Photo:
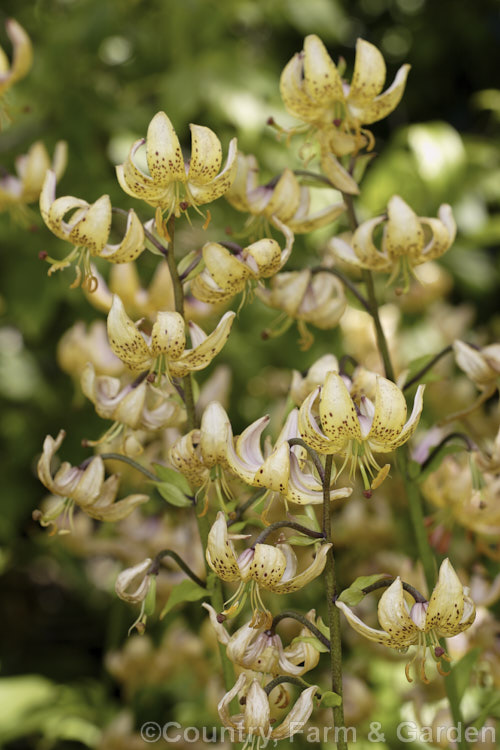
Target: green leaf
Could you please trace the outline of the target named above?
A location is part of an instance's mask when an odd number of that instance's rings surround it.
[[[177,471],[160,464],[153,464],[155,471],[161,482],[165,482],[171,485],[174,485],[184,493],[190,495],[192,491],[188,482],[184,475]]]
[[[342,704],[342,700],[341,696],[336,693],[332,691],[327,691],[322,694],[321,704],[327,707],[337,707]]]
[[[154,464],[155,471],[161,481],[153,483],[160,495],[170,504],[176,507],[188,507],[192,505],[192,491],[186,478],[180,472],[164,466],[160,464]]]
[[[287,540],[286,540],[288,544],[296,546],[307,546],[316,544],[319,540],[300,534],[290,536]]]
[[[291,645],[298,643],[306,643],[312,645],[318,652],[322,653],[326,653],[330,650],[314,636],[297,636],[292,640]]]
[[[197,601],[208,595],[207,594],[207,590],[201,587],[193,581],[189,579],[185,579],[180,583],[173,587],[168,600],[163,609],[160,615],[160,619],[163,619],[168,612],[176,605],[182,602],[188,601],[191,602]]]
[[[382,579],[388,578],[387,574],[376,574],[369,576],[359,576],[348,588],[343,590],[338,599],[350,606],[354,606],[362,600],[366,594],[363,591],[363,589]]]
[[[458,703],[462,700],[465,691],[469,684],[471,674],[481,652],[481,648],[474,648],[463,656],[454,666],[451,670],[454,676],[456,688],[456,692]]]

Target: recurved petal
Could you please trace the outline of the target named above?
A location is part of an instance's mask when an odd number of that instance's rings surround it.
[[[413,643],[417,638],[417,626],[410,616],[408,607],[405,601],[401,580],[398,576],[395,581],[388,587],[379,600],[378,609],[378,615],[379,621],[383,629],[398,643],[403,647]]]
[[[248,691],[244,708],[244,727],[247,735],[267,736],[270,728],[270,709],[268,696],[257,680],[254,678]]]
[[[319,411],[322,430],[335,446],[342,447],[349,439],[362,440],[362,434],[354,403],[341,376],[335,372],[329,372],[326,377],[324,385],[321,391],[319,406]]]
[[[70,232],[68,239],[76,246],[83,246],[88,248],[91,255],[96,256],[100,254],[107,242],[111,226],[111,203],[108,195],[103,195],[94,203],[90,205],[85,214],[73,227]]]
[[[204,341],[194,348],[184,352],[179,359],[170,364],[170,368],[171,374],[177,377],[182,377],[191,371],[197,371],[205,368],[222,349],[228,338],[235,315],[234,311],[229,311],[224,314],[216,328],[212,333],[208,335]]]
[[[21,25],[14,19],[8,19],[5,24],[7,33],[13,45],[13,52],[12,63],[9,70],[8,65],[0,67],[0,96],[14,83],[25,76],[31,67],[33,59],[33,51],[31,42],[29,37]]]
[[[483,386],[487,385],[497,378],[497,373],[490,365],[482,353],[473,347],[459,340],[455,340],[453,344],[453,348],[457,365],[462,369],[471,380],[479,386]]]
[[[39,459],[37,467],[38,478],[46,488],[53,492],[53,478],[51,468],[51,464],[52,460],[62,443],[66,435],[65,430],[60,430],[55,440],[51,435],[47,435],[44,440],[42,453]]]
[[[287,443],[283,442],[269,455],[257,471],[253,482],[254,486],[262,486],[280,493],[285,493],[287,488],[290,474],[290,450]]]
[[[216,284],[225,291],[235,294],[243,289],[246,282],[253,274],[249,267],[233,254],[226,248],[218,243],[210,242],[204,245],[202,251],[206,269]]]
[[[241,724],[235,722],[229,713],[229,708],[232,701],[245,686],[248,678],[246,673],[242,672],[232,689],[226,693],[217,706],[218,710],[219,716],[224,726],[238,729]]]
[[[359,187],[354,179],[331,152],[323,151],[321,155],[321,168],[332,184],[336,188],[342,192],[352,195],[359,195]]]
[[[436,627],[443,635],[450,636],[460,632],[460,626],[464,611],[464,588],[447,557],[441,564],[438,577],[438,581],[432,593],[427,611],[425,623],[425,631],[428,632]]]
[[[128,215],[125,234],[121,242],[113,245],[107,244],[100,253],[100,256],[113,263],[128,263],[136,259],[142,252],[145,248],[144,241],[144,231],[143,226],[134,210],[130,209]]]
[[[323,572],[326,562],[326,557],[332,545],[329,543],[322,544],[313,561],[305,570],[289,580],[278,583],[272,590],[276,593],[289,593],[300,589],[306,585]]]
[[[381,445],[391,445],[399,436],[405,424],[407,412],[406,402],[402,392],[393,382],[378,375],[376,380],[375,395],[375,407],[371,424],[368,429],[363,430],[363,437],[372,440]]]
[[[116,522],[129,516],[135,509],[149,500],[149,496],[142,494],[134,494],[115,502],[108,504],[101,503],[101,498],[94,504],[85,508],[85,513],[95,519],[104,522]]]
[[[310,717],[314,706],[313,699],[318,689],[318,685],[312,685],[303,691],[293,707],[284,720],[278,727],[272,730],[271,736],[274,740],[278,740],[293,736],[296,733],[301,730]]]
[[[318,385],[304,400],[299,409],[298,423],[300,434],[307,444],[320,453],[328,455],[335,452],[345,445],[346,439],[342,438],[338,443],[333,441],[323,433],[313,413],[314,404],[321,390]]]
[[[233,138],[230,142],[228,151],[228,155],[225,166],[218,175],[205,184],[201,184],[189,181],[189,191],[195,205],[202,205],[215,200],[222,196],[229,188],[232,184],[235,178],[237,169],[237,139]]]
[[[299,206],[292,218],[288,220],[287,224],[293,233],[297,234],[306,233],[330,224],[345,210],[346,206],[343,202],[332,204],[312,214],[309,213],[309,194],[307,188],[301,188],[301,198]]]
[[[363,124],[370,124],[382,119],[392,112],[398,105],[404,93],[406,82],[411,66],[405,63],[398,71],[393,83],[384,93],[377,97],[363,109],[361,117]]]
[[[148,558],[134,566],[126,569],[121,572],[116,579],[115,588],[116,593],[120,599],[133,603],[141,603],[145,598],[149,589],[150,583],[149,576],[146,574],[150,567],[152,562],[152,558]]]
[[[292,453],[290,457],[290,476],[286,493],[286,498],[291,501],[301,505],[310,504],[322,504],[324,499],[322,483],[316,475],[301,468],[295,455]],[[330,501],[343,498],[348,497],[352,494],[352,488],[346,488],[330,489]]]
[[[273,239],[264,238],[253,243],[244,249],[242,256],[248,267],[252,269],[251,275],[255,278],[266,278],[275,274],[281,268],[281,249],[277,241]]]
[[[372,628],[367,625],[358,617],[354,613],[344,602],[336,600],[336,605],[344,614],[352,628],[361,635],[370,640],[385,646],[393,648],[401,648],[401,642],[394,638],[393,634],[389,633],[385,631]]]
[[[380,251],[373,241],[373,231],[384,221],[384,217],[380,216],[363,222],[355,231],[352,238],[352,245],[355,256],[360,260],[362,266],[374,270],[385,270],[392,267],[392,263],[385,250]]]
[[[314,101],[324,106],[329,102],[340,101],[344,100],[342,80],[335,65],[320,38],[313,34],[306,37],[304,43],[304,81],[303,85],[305,93]]]
[[[217,618],[217,614],[215,610],[211,605],[206,602],[202,602],[202,607],[208,611],[210,618],[211,624],[216,634],[218,641],[224,645],[228,644],[230,640],[230,637],[225,627],[221,624]]]
[[[235,446],[237,455],[249,470],[255,472],[264,461],[260,443],[262,434],[269,422],[269,416],[265,415],[252,423],[237,437]]]
[[[379,443],[375,440],[372,441],[370,437],[370,442],[378,444],[376,449],[382,452],[392,450],[404,444],[414,433],[418,425],[423,406],[423,394],[425,389],[425,385],[419,385],[416,392],[412,411],[407,421],[398,436],[395,437],[390,444],[391,447],[384,447],[385,444]]]
[[[78,482],[71,495],[76,504],[85,509],[96,501],[101,493],[106,491],[104,479],[105,473],[104,462],[100,456],[95,456],[90,462],[86,468],[82,471]],[[56,474],[56,482],[59,476]]]
[[[396,258],[405,254],[411,258],[418,258],[424,248],[425,240],[424,231],[418,218],[412,209],[399,196],[395,195],[390,200],[388,204],[388,221],[385,228],[383,243],[384,251],[392,258]]]
[[[222,161],[222,149],[220,141],[214,132],[207,127],[198,125],[190,124],[192,143],[191,156],[187,180],[197,185],[205,185],[213,180],[219,172]]]
[[[54,234],[62,239],[67,240],[68,236],[68,230],[60,225],[65,215],[71,209],[87,207],[88,203],[80,199],[70,196],[63,197],[56,200],[55,196],[57,176],[53,170],[47,170],[45,178],[40,195],[39,205],[41,214],[43,219],[49,228]]]
[[[146,141],[146,152],[148,168],[154,184],[163,186],[175,181],[186,182],[185,167],[180,144],[170,119],[164,112],[160,111],[153,118],[149,124]]]
[[[226,461],[230,443],[232,447],[233,434],[229,418],[225,410],[220,403],[216,401],[212,401],[207,406],[204,411],[201,422],[200,433],[200,449],[203,460],[207,467],[211,467],[215,465]]]
[[[431,238],[422,251],[420,262],[423,262],[437,258],[444,254],[449,248],[455,239],[456,231],[456,227],[450,205],[445,204],[440,207],[438,219],[423,217],[420,218],[420,222],[429,227],[431,234]]]
[[[257,159],[252,155],[248,155],[238,152],[237,157],[237,170],[235,178],[232,184],[225,195],[226,200],[237,210],[246,212],[250,212],[249,194],[258,186],[258,177],[259,169]]]
[[[202,302],[206,302],[210,304],[215,304],[229,299],[233,296],[233,292],[222,289],[211,276],[206,267],[191,283],[191,294]]]
[[[300,186],[296,177],[292,171],[287,168],[283,172],[271,193],[270,199],[265,207],[265,214],[269,217],[276,215],[281,221],[286,222],[294,215],[299,205],[300,199]]]
[[[168,359],[177,360],[185,350],[186,340],[184,330],[184,319],[178,312],[160,311],[152,328],[151,337],[151,343],[150,347],[152,356],[156,357],[162,354],[166,355]]]
[[[129,367],[134,370],[147,369],[151,363],[152,359],[149,348],[141,334],[126,313],[122,302],[118,295],[113,295],[113,302],[107,320],[107,326],[109,343],[114,353]]]
[[[296,54],[287,64],[283,70],[280,79],[280,93],[285,107],[290,114],[307,122],[312,122],[316,119],[321,116],[322,107],[318,108],[318,103],[312,100],[305,91],[304,84],[304,52]]]
[[[208,535],[206,554],[206,559],[209,565],[222,580],[233,581],[240,579],[240,573],[232,542],[228,539],[227,523],[223,512],[219,511],[216,520],[212,526]]]
[[[357,39],[356,49],[355,65],[347,99],[349,105],[353,104],[357,107],[363,107],[376,97],[381,91],[385,82],[386,72],[386,66],[382,55],[378,49],[372,44],[362,39]]]
[[[261,586],[266,589],[279,593],[278,588],[280,582],[285,572],[287,563],[285,555],[278,547],[266,544],[256,544],[255,551],[252,561],[248,567],[248,571],[245,580],[253,579]]]

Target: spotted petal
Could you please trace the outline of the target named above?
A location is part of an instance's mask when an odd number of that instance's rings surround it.
[[[397,194],[391,198],[388,204],[388,221],[384,232],[383,247],[389,257],[393,259],[405,254],[413,259],[419,257],[424,247],[424,231],[418,218],[414,212]]]
[[[194,204],[199,205],[214,201],[223,195],[230,187],[235,179],[237,167],[237,139],[233,138],[230,142],[228,150],[228,154],[225,166],[218,175],[205,184],[189,181],[189,192]]]
[[[364,107],[362,114],[362,124],[371,124],[384,118],[394,110],[398,105],[404,93],[406,82],[411,67],[409,64],[405,64],[399,68],[391,86],[385,91]]]
[[[126,313],[122,302],[118,295],[113,295],[113,302],[107,320],[108,339],[112,350],[127,366],[133,370],[145,370],[150,366],[152,359],[148,345],[143,337]]]
[[[450,637],[463,631],[471,623],[467,622],[472,615],[470,604],[468,606],[465,621],[463,617],[465,604],[464,595],[464,588],[447,557],[440,566],[438,581],[432,593],[426,615],[425,626],[425,632],[436,628],[443,636]]]
[[[342,80],[337,69],[320,38],[313,34],[306,37],[304,43],[304,81],[303,85],[305,93],[314,101],[323,105],[327,102],[343,101],[344,97]]]
[[[191,156],[187,180],[197,185],[205,185],[211,182],[217,175],[220,169],[222,161],[222,149],[220,141],[214,132],[207,127],[198,125],[190,124],[192,143]]]
[[[285,573],[287,562],[285,555],[278,547],[266,544],[256,544],[253,558],[249,566],[246,580],[253,579],[261,586],[266,589],[277,592],[279,584]]]
[[[379,621],[382,627],[401,647],[405,647],[415,642],[418,638],[418,629],[415,623],[410,616],[407,604],[404,598],[404,590],[399,576],[386,590],[380,598],[378,606],[378,615]]]
[[[160,111],[153,118],[149,124],[146,141],[146,152],[148,168],[152,179],[155,185],[164,186],[176,181],[185,182],[186,176],[181,147],[172,124],[165,112]]]
[[[206,554],[206,559],[209,565],[222,580],[231,581],[235,581],[240,579],[240,570],[238,566],[233,544],[229,539],[227,528],[227,523],[223,512],[219,511],[216,520],[212,526],[208,535]]]
[[[362,440],[362,434],[354,403],[341,376],[335,372],[329,372],[326,377],[324,386],[321,391],[319,409],[321,424],[324,433],[329,437],[336,449],[343,447],[349,439]]]
[[[323,572],[326,562],[326,557],[332,545],[328,543],[321,545],[312,563],[303,571],[289,580],[282,581],[274,586],[271,590],[279,594],[289,593],[301,589],[311,581]]]
[[[379,644],[393,648],[400,648],[402,643],[390,633],[370,627],[359,618],[344,602],[337,600],[335,605],[342,611],[352,628],[361,635],[366,638]]]
[[[170,363],[170,370],[172,375],[178,377],[183,377],[189,372],[204,369],[222,349],[228,338],[235,316],[235,312],[229,311],[224,314],[214,331],[210,334],[200,343],[192,349],[184,351],[180,358],[175,361]]]

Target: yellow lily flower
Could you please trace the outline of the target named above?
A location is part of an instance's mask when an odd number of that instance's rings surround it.
[[[367,492],[379,485],[387,475],[388,465],[381,470],[372,452],[388,453],[402,445],[409,439],[417,427],[423,406],[423,393],[425,386],[420,385],[417,390],[411,415],[405,423],[407,412],[406,402],[402,392],[394,383],[380,376],[376,376],[374,402],[364,394],[362,389],[352,395],[346,385],[349,379],[334,372],[329,372],[323,386],[318,386],[303,402],[299,411],[299,429],[304,441],[321,454],[339,454],[345,456],[344,463],[339,472],[350,462],[351,478],[358,466]],[[370,484],[368,475],[373,476],[374,469],[379,473]]]
[[[44,145],[41,141],[36,141],[30,148],[27,154],[17,157],[15,165],[17,176],[5,175],[0,178],[0,211],[9,210],[13,213],[16,209],[20,209],[21,217],[24,218],[23,207],[38,200],[41,192],[47,170],[52,168],[58,178],[62,175],[65,169],[67,160],[67,144],[63,141],[59,141],[55,147],[52,162]]]
[[[156,595],[156,574],[150,570],[153,561],[149,558],[146,559],[130,568],[123,570],[118,576],[115,585],[115,591],[119,598],[130,603],[136,604],[140,602],[141,608],[138,617],[129,629],[129,634],[135,627],[140,634],[144,633],[148,614],[151,614],[150,609],[154,609],[154,602]]]
[[[217,614],[213,607],[207,603],[201,604],[209,613],[211,623],[219,642],[226,647],[226,654],[230,661],[243,668],[272,675],[282,674],[301,676],[317,666],[320,655],[319,651],[310,643],[297,641],[292,645],[284,648],[280,637],[276,634],[270,633],[265,626],[255,627],[249,622],[238,629],[230,636],[226,629],[217,618]],[[300,631],[298,638],[311,638],[311,631],[304,626]],[[311,623],[315,624],[315,610],[311,610],[306,616]]]
[[[444,204],[439,207],[438,218],[418,217],[410,207],[397,195],[390,199],[387,209],[387,215],[376,217],[361,224],[353,234],[350,243],[341,238],[332,238],[327,245],[339,259],[354,266],[375,271],[392,272],[391,281],[396,278],[402,270],[406,292],[409,288],[409,274],[414,272],[414,267],[441,256],[449,249],[455,238],[456,228],[450,205]],[[379,248],[374,242],[373,236],[376,229],[384,223],[384,230]]]
[[[288,320],[283,327],[266,331],[269,336],[277,336],[290,325],[293,320],[297,320],[297,325],[300,335],[299,346],[303,351],[309,349],[315,339],[307,328],[307,322],[323,330],[331,329],[337,325],[347,306],[342,283],[332,274],[325,272],[321,272],[314,274],[308,268],[301,271],[283,272],[273,277],[270,288],[259,288],[255,290],[257,295],[266,305],[283,311],[284,315]]]
[[[65,437],[65,433],[62,429],[55,440],[49,435],[45,438],[42,454],[38,463],[38,478],[51,493],[61,498],[61,502],[48,518],[36,511],[36,518],[44,526],[52,524],[61,513],[70,511],[75,504],[91,517],[101,521],[117,521],[127,517],[135,508],[149,500],[148,495],[136,494],[115,502],[120,480],[118,475],[112,475],[105,480],[105,469],[103,459],[99,456],[94,456],[82,467],[75,467],[64,461],[54,475],[51,466],[54,457]]]
[[[294,234],[307,233],[332,222],[347,208],[343,202],[332,204],[313,214],[310,213],[310,188],[301,185],[293,172],[286,168],[279,177],[264,185],[259,185],[259,165],[254,155],[246,155],[238,152],[238,167],[235,180],[225,195],[226,200],[236,209],[271,222],[276,219],[287,225]]]
[[[114,377],[120,376],[124,371],[124,365],[112,351],[108,342],[105,323],[100,320],[92,322],[87,329],[85,324],[80,320],[64,333],[57,346],[57,361],[60,368],[65,372],[79,381],[80,377],[88,363],[91,362],[99,375],[108,375]]]
[[[0,98],[16,82],[26,76],[32,65],[33,59],[33,51],[30,39],[23,27],[15,19],[8,19],[5,25],[7,33],[13,45],[13,57],[10,66],[7,56],[0,46]]]
[[[304,400],[311,392],[316,387],[323,384],[327,374],[331,371],[339,372],[339,364],[337,358],[332,354],[327,354],[315,361],[303,376],[298,370],[293,370],[292,375],[292,381],[290,387],[290,397],[297,406],[300,406]]]
[[[452,343],[456,363],[474,383],[481,392],[481,394],[472,405],[463,410],[447,416],[443,423],[447,423],[467,415],[476,409],[493,395],[498,388],[498,379],[500,375],[500,344],[494,344],[477,349],[460,340],[456,340]]]
[[[313,699],[319,686],[313,685],[303,690],[294,706],[279,726],[272,728],[269,698],[264,690],[256,679],[252,681],[246,695],[243,714],[229,715],[229,707],[232,701],[247,685],[249,677],[243,672],[234,686],[223,698],[218,705],[219,716],[224,726],[233,729],[235,733],[232,739],[236,742],[245,741],[244,749],[250,742],[253,749],[256,738],[256,750],[260,748],[261,742],[266,746],[270,739],[275,741],[291,737],[296,733],[300,731],[308,720],[313,710]]]
[[[235,315],[232,311],[227,312],[220,320],[215,330],[208,336],[192,321],[188,323],[193,349],[186,349],[185,325],[183,317],[177,312],[159,311],[150,336],[139,331],[126,313],[122,302],[118,295],[114,295],[112,305],[107,319],[108,337],[112,350],[131,370],[140,371],[152,369],[157,365],[159,358],[163,360],[167,374],[173,377],[183,377],[190,372],[204,369],[222,349],[228,338]]]
[[[373,147],[373,137],[369,131],[363,131],[362,126],[373,123],[385,117],[396,108],[403,94],[410,65],[404,65],[399,69],[392,85],[381,94],[387,72],[384,60],[377,47],[362,39],[357,39],[355,64],[353,75],[350,85],[344,81],[320,38],[314,34],[305,38],[303,51],[295,55],[284,68],[280,81],[280,91],[285,106],[290,114],[309,124],[318,137],[320,148],[322,169],[334,185],[344,192],[355,194],[359,192],[358,186],[350,174],[340,163],[337,158],[348,154],[356,154],[362,146]]]
[[[287,241],[283,251],[274,239],[262,239],[234,253],[219,243],[210,242],[203,246],[202,251],[205,268],[193,281],[191,285],[191,293],[197,298],[204,302],[215,303],[227,300],[244,289],[250,282],[273,276],[284,266],[291,254],[294,238],[292,231],[284,224],[275,219],[275,224],[283,233]]]
[[[94,366],[89,362],[81,375],[81,387],[84,394],[94,405],[98,415],[104,419],[111,419],[115,423],[98,443],[114,438],[126,427],[136,430],[156,431],[168,427],[179,426],[185,419],[185,410],[173,396],[177,393],[168,382],[162,384],[161,388],[156,387],[144,379],[140,383],[130,382],[123,385],[119,378],[96,374]],[[94,444],[87,441],[89,445]]]
[[[90,290],[96,290],[96,281],[90,265],[90,256],[103,258],[112,263],[125,263],[136,259],[145,250],[143,226],[133,209],[129,209],[125,234],[120,243],[113,245],[109,243],[112,215],[111,201],[108,195],[102,195],[93,205],[72,196],[66,196],[56,199],[55,194],[57,177],[53,170],[48,169],[40,196],[40,209],[43,220],[51,231],[58,237],[74,245],[73,251],[65,258],[59,261],[46,257],[51,264],[49,275],[70,265],[73,260],[77,260],[77,277],[72,286],[78,286],[82,274],[79,265],[83,265],[83,285]],[[71,216],[65,221],[65,216],[71,212]]]
[[[305,571],[296,575],[297,558],[289,544],[278,544],[274,546],[266,544],[259,544],[244,550],[237,558],[231,538],[240,539],[241,535],[232,536],[228,534],[227,525],[224,513],[219,512],[216,519],[209,532],[206,553],[207,563],[223,581],[241,581],[238,590],[225,605],[235,602],[222,613],[228,616],[234,616],[242,607],[246,599],[247,584],[251,583],[250,591],[252,608],[254,612],[254,624],[260,624],[268,621],[268,613],[260,596],[259,587],[277,594],[291,593],[302,588],[323,572],[328,551],[332,545],[329,543],[321,545],[314,560]]]
[[[462,585],[449,560],[445,559],[441,565],[438,580],[429,601],[415,603],[410,609],[404,597],[404,591],[400,577],[392,583],[379,600],[378,609],[378,617],[383,630],[372,629],[359,619],[344,602],[337,600],[336,605],[341,609],[351,626],[359,633],[365,637],[380,644],[405,652],[411,644],[417,646],[416,654],[406,665],[406,678],[411,682],[409,671],[412,664],[418,659],[420,677],[423,682],[428,682],[425,671],[426,650],[429,646],[440,673],[445,675],[440,666],[441,658],[450,661],[437,640],[441,637],[453,637],[470,627],[475,618],[475,604],[469,596],[469,589]]]
[[[285,500],[299,504],[321,504],[324,498],[322,482],[316,475],[308,472],[308,464],[304,463],[304,450],[296,446],[289,448],[288,440],[299,436],[298,429],[298,413],[296,409],[291,411],[272,449],[268,445],[264,454],[260,442],[262,433],[269,423],[269,415],[260,418],[250,425],[235,440],[229,418],[221,405],[215,402],[210,405],[210,429],[207,433],[212,436],[210,450],[207,448],[209,439],[205,438],[205,447],[200,446],[207,465],[219,464],[227,468],[237,477],[251,486],[263,487],[282,496]],[[349,488],[330,488],[330,501],[350,496],[352,490]],[[202,435],[204,434],[202,421]]]
[[[124,163],[116,168],[117,177],[121,187],[130,196],[143,200],[150,205],[179,217],[182,211],[191,206],[195,207],[214,201],[225,193],[233,182],[237,167],[236,157],[237,149],[237,141],[235,137],[230,142],[226,164],[221,171],[222,151],[220,141],[211,129],[198,125],[190,125],[192,143],[191,158],[187,165],[184,161],[180,143],[170,120],[164,112],[158,112],[153,118],[148,127],[147,138],[138,139],[132,146],[128,157]],[[146,144],[146,156],[149,174],[144,173],[135,163],[134,158],[139,148]]]

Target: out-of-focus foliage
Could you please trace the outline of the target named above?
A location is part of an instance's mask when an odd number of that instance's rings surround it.
[[[52,154],[57,140],[69,142],[68,166],[59,186],[62,192],[92,201],[108,192],[114,205],[134,209],[145,218],[144,205],[124,196],[113,171],[157,111],[166,110],[185,146],[189,146],[188,122],[204,124],[219,134],[225,152],[230,139],[237,134],[241,151],[255,153],[267,178],[289,164],[289,153],[266,123],[269,117],[289,125],[279,97],[278,82],[282,68],[310,33],[320,34],[333,56],[350,58],[358,35],[380,46],[390,68],[388,80],[404,61],[413,65],[403,102],[390,118],[374,128],[381,157],[369,165],[363,186],[359,217],[382,213],[392,193],[399,193],[419,215],[433,216],[443,201],[452,204],[460,237],[443,262],[455,281],[453,300],[458,306],[466,298],[480,332],[492,340],[500,338],[498,302],[500,261],[500,17],[496,0],[469,3],[423,0],[79,0],[3,0],[0,9],[0,46],[9,49],[3,21],[14,16],[31,36],[36,57],[31,73],[10,92],[5,102],[10,122],[0,133],[0,165],[12,174],[16,157],[40,139]],[[90,405],[76,398],[72,380],[59,370],[55,358],[57,342],[75,319],[92,320],[98,317],[80,290],[69,290],[69,271],[49,277],[39,252],[62,258],[66,248],[45,229],[34,203],[21,218],[0,213],[2,284],[0,295],[0,439],[2,443],[2,504],[0,516],[0,578],[2,605],[0,624],[0,741],[13,750],[45,737],[44,747],[95,747],[102,728],[120,709],[115,684],[102,665],[104,653],[124,643],[130,612],[109,593],[118,568],[98,559],[90,574],[61,541],[40,533],[30,516],[44,494],[33,469],[45,435],[67,428],[66,457],[81,461],[80,437],[98,435],[101,426]],[[220,360],[233,362],[233,424],[243,426],[272,408],[286,390],[283,368],[307,369],[325,350],[338,353],[340,338],[356,354],[350,329],[315,332],[315,343],[305,355],[297,349],[295,328],[274,342],[258,337],[276,316],[262,305],[244,308]],[[130,699],[137,726],[154,716],[212,723],[218,685],[206,706],[202,699],[209,676],[171,663],[169,684],[141,685]],[[243,218],[221,200],[215,205],[209,230],[178,234],[180,252],[220,238],[220,227],[242,230]],[[377,688],[380,721],[390,721],[396,682],[394,664],[373,658],[369,677]],[[435,349],[410,308],[398,325],[408,328],[408,348],[416,358]],[[314,258],[314,242],[297,237],[293,257]],[[152,276],[157,259],[146,253],[140,271],[145,282]],[[185,644],[184,660],[198,658],[199,645]],[[202,621],[196,602],[185,610],[195,622]],[[349,574],[352,563],[347,543],[342,565]],[[153,635],[160,648],[163,625]],[[115,663],[114,675],[128,671]],[[164,622],[170,623],[178,616],[174,610]],[[251,335],[251,357],[245,356]],[[100,589],[88,580],[104,582]]]

